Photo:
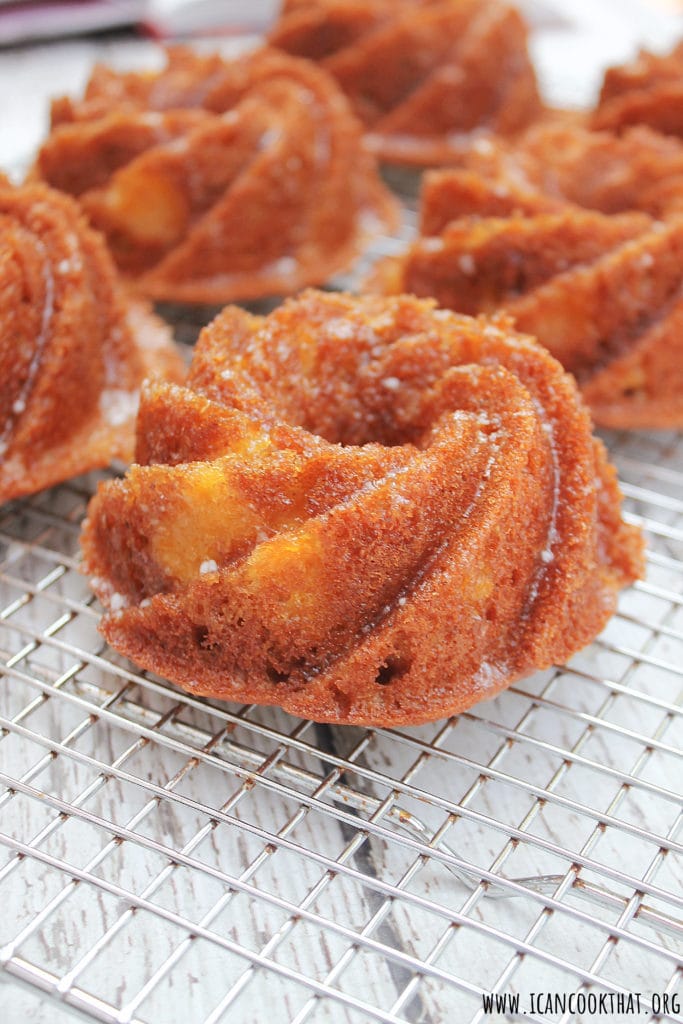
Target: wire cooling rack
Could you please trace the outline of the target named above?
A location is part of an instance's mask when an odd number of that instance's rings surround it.
[[[299,720],[273,708],[241,707],[194,698],[123,660],[106,647],[97,631],[99,609],[78,569],[78,528],[100,473],[0,508],[0,979],[0,1020],[58,1022],[71,1009],[94,1021],[159,1024],[397,1022],[419,1024],[514,1018],[484,1014],[482,993],[520,993],[527,1021],[618,1019],[528,1011],[530,993],[641,993],[641,1019],[682,1019],[671,996],[681,993],[683,937],[681,762],[683,675],[683,434],[620,434],[607,438],[622,477],[629,518],[645,527],[650,545],[647,578],[623,593],[618,614],[599,639],[568,666],[537,674],[468,713],[423,727],[386,730],[332,727]]]

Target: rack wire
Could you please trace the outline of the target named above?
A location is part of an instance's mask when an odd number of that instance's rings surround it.
[[[190,696],[109,651],[96,630],[100,610],[78,568],[78,528],[98,480],[111,474],[92,474],[0,509],[0,901],[0,1005],[10,1023],[27,1017],[36,993],[50,1008],[50,1024],[68,1011],[111,1024],[204,1024],[394,1022],[419,1024],[514,1018],[484,1013],[483,993],[520,993],[526,1021],[581,1020],[570,1011],[531,1012],[530,993],[641,993],[641,1019],[680,1020],[683,934],[681,747],[683,724],[683,434],[613,434],[606,438],[622,478],[628,517],[645,528],[649,543],[647,578],[623,593],[618,613],[598,640],[565,667],[539,673],[465,714],[422,727],[385,730],[327,726],[299,720],[273,708],[230,705]],[[182,338],[194,337],[197,324],[168,309]],[[403,237],[414,229],[408,212]]]

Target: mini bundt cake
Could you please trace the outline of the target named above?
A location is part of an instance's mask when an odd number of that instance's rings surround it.
[[[106,607],[101,631],[118,651],[195,693],[231,700],[280,705],[292,713],[332,722],[365,724],[418,723],[463,710],[537,668],[565,660],[594,637],[614,610],[618,590],[641,573],[641,537],[621,520],[619,488],[572,380],[545,350],[501,321],[472,320],[411,297],[377,298],[307,292],[262,319],[230,306],[201,334],[186,388],[156,384],[145,389],[138,426],[137,462],[125,479],[104,483],[92,501],[82,537],[86,571]]]
[[[143,304],[127,302],[118,291],[114,268],[101,238],[87,226],[74,200],[40,185],[15,188],[0,185],[0,447],[0,501],[40,490],[81,472],[108,464],[113,458],[132,459],[135,417],[141,380],[149,374],[180,381],[185,370],[167,329]]]
[[[683,221],[657,222],[639,212],[611,216],[571,207],[562,212],[501,217],[469,217],[450,222],[440,235],[420,238],[405,255],[387,260],[376,267],[371,287],[385,295],[408,291],[420,296],[432,296],[443,306],[469,314],[506,310],[520,330],[534,335],[576,378],[597,423],[614,428],[683,428]]]
[[[605,213],[617,213],[637,209],[657,217],[665,217],[683,212],[683,142],[642,127],[631,128],[618,138],[609,132],[590,131],[578,119],[554,117],[536,125],[513,142],[497,137],[478,138],[463,154],[457,169],[430,172],[425,179],[422,195],[422,232],[435,235],[450,221],[463,215],[504,216],[515,212],[531,214],[558,211],[568,202]]]
[[[683,41],[668,54],[662,55],[641,51],[635,59],[627,64],[610,68],[606,71],[598,103],[591,122],[595,128],[620,131],[631,125],[645,124],[662,133],[683,136]]]
[[[370,0],[290,0],[270,36],[271,44],[297,55],[316,60],[337,79],[368,131],[372,147],[385,161],[419,165],[448,163],[472,135],[484,130],[513,134],[525,128],[541,111],[536,79],[527,49],[527,30],[523,19],[513,7],[491,0]]]
[[[368,237],[393,225],[398,210],[362,143],[362,131],[334,80],[314,64],[265,49],[231,62],[178,47],[167,52],[167,65],[162,71],[121,74],[97,66],[81,101],[59,100],[52,105],[53,130],[39,153],[33,174],[78,198],[92,223],[105,234],[116,263],[139,291],[151,298],[185,302],[215,303],[290,292],[310,283],[319,283],[346,266],[362,248]]]

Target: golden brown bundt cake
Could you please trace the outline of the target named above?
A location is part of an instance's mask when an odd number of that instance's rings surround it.
[[[125,301],[118,290],[114,268],[101,238],[87,226],[74,200],[38,184],[22,188],[0,187],[0,501],[46,488],[75,474],[108,464],[113,458],[132,459],[135,416],[141,380],[149,374],[180,381],[184,370],[166,327],[142,304]]]
[[[479,138],[463,155],[458,169],[429,172],[425,179],[422,195],[422,232],[429,235],[440,232],[450,220],[465,215],[504,216],[516,212],[530,214],[559,211],[567,202],[606,213],[616,213],[636,209],[661,217],[683,212],[683,142],[642,127],[631,128],[619,138],[608,132],[589,131],[578,119],[553,117],[539,123],[514,142],[494,137]]]
[[[337,79],[366,128],[374,150],[386,161],[419,165],[448,163],[472,135],[484,130],[513,134],[526,127],[542,111],[535,75],[527,49],[527,29],[517,10],[497,0],[374,0],[364,3],[353,0],[297,0],[287,4],[269,39],[272,44],[294,54],[318,61]]]
[[[618,485],[572,380],[544,349],[511,329],[507,321],[473,320],[406,296],[387,299],[307,292],[263,318],[229,307],[201,335],[186,388],[157,384],[145,390],[138,427],[138,462],[124,479],[103,484],[91,504],[83,535],[85,566],[107,611],[101,629],[115,649],[194,692],[230,700],[278,704],[293,713],[334,722],[368,724],[417,723],[461,711],[536,668],[563,661],[593,638],[614,610],[618,590],[641,573],[641,537],[621,520]]]
[[[450,223],[439,236],[421,237],[404,255],[378,265],[370,286],[384,295],[408,291],[420,296],[432,296],[443,306],[469,314],[506,310],[520,330],[533,334],[576,377],[597,423],[613,427],[683,428],[683,219],[675,219],[665,225],[637,212],[611,216],[570,207],[559,213],[462,218]]]
[[[683,41],[667,54],[662,56],[642,50],[634,60],[623,65],[610,68],[606,71],[598,103],[591,122],[595,128],[620,131],[631,125],[645,124],[662,133],[683,136]]]
[[[78,198],[93,224],[104,232],[118,266],[141,292],[157,300],[215,303],[290,292],[306,284],[323,281],[349,264],[370,235],[393,225],[397,207],[378,177],[373,158],[362,147],[362,131],[335,82],[316,65],[265,49],[231,62],[178,47],[169,51],[163,71],[122,74],[97,66],[81,101],[59,100],[53,105],[53,130],[41,150],[33,173]]]

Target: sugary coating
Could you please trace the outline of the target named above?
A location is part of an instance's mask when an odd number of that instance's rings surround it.
[[[642,572],[642,543],[638,531],[622,522],[617,482],[572,380],[535,341],[512,332],[508,322],[462,317],[411,297],[381,298],[307,292],[263,318],[229,307],[201,334],[186,388],[158,385],[145,389],[138,427],[138,460],[125,479],[105,483],[92,500],[82,538],[86,570],[107,611],[100,627],[111,645],[134,661],[194,692],[229,700],[274,704],[321,721],[378,725],[422,722],[464,710],[532,670],[565,660],[594,637],[613,612],[618,591]]]
[[[527,49],[527,28],[517,10],[497,0],[369,0],[289,0],[269,37],[272,45],[318,62],[335,76],[367,130],[374,150],[388,162],[422,165],[446,164],[482,129],[513,135],[527,126],[542,110],[535,75]]]
[[[373,158],[364,148],[361,129],[334,80],[316,65],[265,49],[232,61],[178,47],[167,51],[167,64],[161,71],[120,74],[98,65],[80,102],[62,98],[52,105],[53,131],[42,147],[32,174],[77,197],[92,223],[105,234],[116,263],[137,289],[150,298],[184,302],[215,303],[291,292],[309,283],[320,283],[349,264],[372,235],[392,227],[398,207],[379,178]]]
[[[449,221],[464,215],[505,216],[514,213],[534,214],[560,211],[568,203],[610,214],[637,209],[659,218],[683,213],[683,142],[642,127],[631,128],[618,137],[609,132],[590,131],[577,115],[553,115],[528,130],[514,142],[493,136],[478,139],[462,154],[458,169],[431,172],[426,176],[422,196],[422,233],[431,235],[439,233]]]
[[[0,185],[0,447],[0,501],[37,491],[117,458],[129,461],[133,454],[135,417],[141,382],[148,374],[178,382],[185,372],[167,329],[143,304],[126,301],[118,289],[114,267],[102,239],[87,226],[74,200],[40,185],[15,188]]]
[[[520,330],[533,334],[576,378],[597,424],[622,428],[683,428],[683,221],[657,222],[639,212],[611,216],[570,207],[562,212],[500,217],[469,217],[453,221],[437,236],[422,237],[403,256],[385,261],[375,271],[371,287],[384,295],[408,291],[420,296],[432,296],[443,306],[469,314],[506,310]]]
[[[598,104],[591,119],[594,128],[620,131],[631,125],[644,124],[664,134],[683,136],[683,41],[670,52],[663,56],[642,50],[634,60],[623,65],[613,67],[606,70]]]

